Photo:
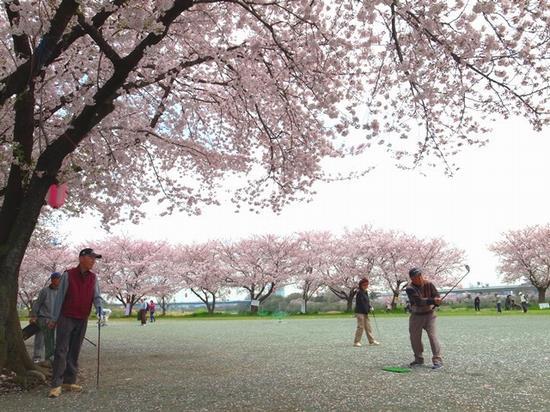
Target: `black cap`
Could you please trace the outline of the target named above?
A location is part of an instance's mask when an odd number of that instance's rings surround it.
[[[417,268],[411,268],[409,271],[409,277],[411,277],[411,278],[422,274],[422,273],[421,269]]]
[[[61,273],[57,272],[53,272],[52,274],[51,272],[50,278],[52,279],[59,278],[61,277]]]
[[[79,256],[90,256],[98,259],[102,258],[102,255],[98,254],[95,253],[92,248],[85,248],[80,251]]]

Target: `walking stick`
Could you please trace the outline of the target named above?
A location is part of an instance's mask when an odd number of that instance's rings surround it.
[[[96,382],[96,387],[98,390],[99,386],[100,366],[100,351],[101,323],[101,313],[98,317],[98,330],[97,351],[97,361]]]
[[[374,321],[378,336],[379,339],[381,339],[381,337],[378,326],[374,312],[374,307],[370,313],[372,314]]]

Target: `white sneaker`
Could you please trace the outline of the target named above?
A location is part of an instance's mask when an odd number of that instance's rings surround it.
[[[379,342],[375,340],[371,342],[370,341],[370,345],[374,345],[375,346],[380,345],[380,342]]]
[[[357,342],[352,345],[355,347],[361,347],[362,346],[361,343]]]

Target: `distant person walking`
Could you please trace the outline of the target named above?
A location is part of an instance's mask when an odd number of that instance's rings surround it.
[[[479,311],[480,311],[480,297],[478,296],[476,296],[474,300],[474,307],[476,312]]]
[[[498,313],[501,313],[502,312],[501,303],[501,298],[499,297],[497,297],[496,304],[496,308]]]
[[[441,302],[440,296],[433,283],[423,278],[422,271],[416,267],[409,270],[410,282],[406,288],[406,292],[411,303],[411,314],[409,320],[409,331],[411,344],[414,355],[414,360],[410,365],[411,367],[424,365],[422,337],[422,330],[426,330],[430,343],[432,354],[433,369],[439,369],[443,367],[440,344],[436,335],[436,316],[434,312],[434,305],[439,305]]]
[[[528,310],[528,301],[526,297],[523,293],[524,292],[519,292],[521,308],[525,314]]]
[[[124,310],[125,317],[126,316],[130,316],[131,312],[132,306],[130,303],[126,303]]]
[[[108,326],[108,321],[110,316],[112,312],[112,310],[107,308],[102,308],[102,312],[99,319],[100,325],[101,327]]]
[[[82,387],[76,384],[78,369],[78,360],[82,343],[85,336],[88,319],[93,303],[97,314],[101,314],[101,297],[96,274],[91,271],[97,259],[102,258],[90,248],[85,248],[79,252],[79,265],[66,271],[62,274],[53,309],[52,320],[49,324],[50,329],[57,328],[55,352],[49,397],[57,398],[63,390],[67,391],[80,392]]]
[[[147,322],[147,315],[148,305],[146,301],[147,300],[142,299],[141,302],[139,310],[139,319],[141,323],[141,326],[145,325]]]
[[[356,296],[356,300],[355,313],[357,321],[357,325],[354,342],[354,347],[361,347],[361,341],[364,330],[370,345],[379,345],[379,342],[374,339],[368,315],[372,309],[368,295],[368,289],[369,281],[366,277],[359,281],[358,287],[359,286]]]
[[[507,295],[505,299],[505,310],[510,310],[512,307],[512,302],[511,295]]]
[[[43,360],[48,361],[54,355],[55,330],[48,328],[48,323],[52,321],[53,308],[59,285],[61,276],[60,272],[53,272],[50,276],[50,284],[41,290],[37,299],[32,306],[30,317],[30,323],[36,323],[40,330],[34,335],[34,341],[33,362],[37,363]]]
[[[153,300],[150,300],[149,304],[149,308],[150,320],[151,323],[156,321],[155,316],[155,312],[156,306]]]

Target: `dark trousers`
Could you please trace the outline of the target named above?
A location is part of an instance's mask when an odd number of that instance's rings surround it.
[[[436,335],[436,318],[435,313],[431,312],[426,314],[411,314],[409,321],[409,331],[411,344],[416,362],[420,363],[424,363],[423,353],[422,334],[422,330],[426,330],[431,348],[432,352],[432,360],[433,364],[442,364],[441,349],[440,344]]]
[[[47,361],[52,357],[54,353],[55,337],[55,330],[47,327],[48,318],[39,317],[37,320],[37,324],[41,330],[35,334],[34,341],[34,347],[33,360],[41,360],[43,359]],[[44,357],[42,356],[44,353]]]
[[[528,304],[525,302],[521,302],[521,306],[523,310],[524,313],[528,311]]]
[[[61,315],[58,320],[57,324],[56,343],[53,366],[51,387],[59,387],[62,383],[69,384],[75,384],[78,371],[78,360],[80,351],[87,327],[87,319],[79,320],[81,319],[68,318]]]
[[[147,311],[144,309],[140,309],[139,314],[140,315],[139,318],[141,322],[142,325],[146,324],[147,320]]]

